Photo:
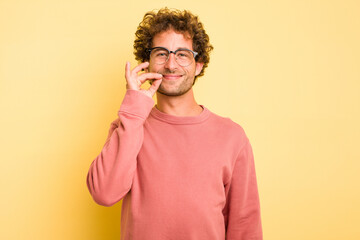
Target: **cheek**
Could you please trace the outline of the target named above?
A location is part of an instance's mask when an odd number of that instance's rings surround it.
[[[150,63],[148,69],[149,72],[155,72],[155,73],[159,72],[160,68],[156,65]]]
[[[191,69],[186,69],[186,74],[192,76],[194,76],[196,73],[196,68],[189,68]]]

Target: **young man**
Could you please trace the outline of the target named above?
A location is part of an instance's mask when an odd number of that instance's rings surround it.
[[[116,120],[112,122],[106,142],[101,152],[91,164],[87,178],[87,186],[94,200],[101,205],[110,206],[123,199],[121,222],[121,239],[134,240],[261,240],[262,236],[259,201],[252,148],[243,128],[228,118],[221,117],[211,112],[205,107],[196,103],[192,88],[196,78],[202,75],[209,61],[209,54],[212,49],[209,39],[197,17],[186,11],[170,10],[166,8],[158,11],[147,13],[138,28],[134,45],[136,58],[141,64],[131,70],[129,62],[125,65],[127,89]],[[139,88],[145,81],[150,81],[151,87],[147,90]],[[158,101],[155,107],[152,97],[155,93]],[[144,68],[144,73],[138,74]]]

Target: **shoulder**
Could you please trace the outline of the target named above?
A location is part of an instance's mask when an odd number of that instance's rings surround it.
[[[224,117],[217,114],[213,112],[211,112],[211,118],[212,124],[219,127],[223,133],[227,135],[231,138],[235,138],[234,137],[242,142],[243,141],[247,141],[248,139],[244,129],[240,124],[234,121],[229,117]]]

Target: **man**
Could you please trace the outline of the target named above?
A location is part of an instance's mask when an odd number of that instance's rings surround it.
[[[138,28],[134,45],[136,58],[141,64],[131,70],[129,62],[125,65],[127,89],[116,120],[112,122],[106,142],[101,152],[91,164],[87,178],[87,185],[94,200],[100,205],[111,206],[122,199],[121,240],[224,240],[261,240],[262,236],[259,201],[252,149],[243,129],[228,118],[221,117],[211,112],[205,107],[196,103],[192,88],[196,78],[202,75],[209,61],[209,54],[212,49],[209,39],[197,17],[186,11],[170,10],[166,8],[158,11],[147,13]],[[146,90],[139,87],[148,80],[151,84],[150,88]],[[155,93],[158,101],[155,107],[152,97]],[[144,68],[144,73],[138,74]]]

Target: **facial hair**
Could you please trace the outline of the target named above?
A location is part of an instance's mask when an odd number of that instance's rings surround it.
[[[158,93],[168,96],[179,96],[183,95],[189,91],[192,88],[194,79],[191,81],[189,81],[188,76],[185,72],[179,73],[175,71],[166,70],[162,72],[161,71],[157,72],[163,75],[170,74],[178,74],[182,76],[178,81],[182,81],[179,83],[180,82],[175,82],[172,84],[178,85],[176,89],[173,91],[168,91],[165,86],[170,83],[166,81],[168,80],[162,80],[162,82],[157,90]],[[152,83],[152,81],[149,82]]]

